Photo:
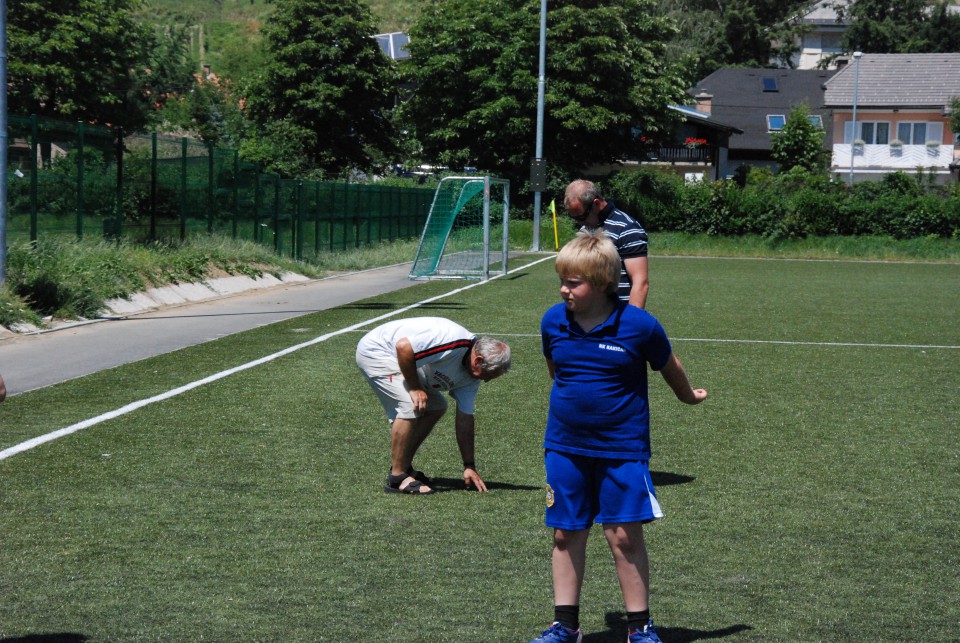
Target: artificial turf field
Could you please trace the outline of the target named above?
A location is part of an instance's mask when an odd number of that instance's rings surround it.
[[[551,259],[464,290],[464,282],[434,282],[226,338],[10,398],[0,406],[0,451],[295,346],[302,348],[0,460],[0,643],[72,641],[526,641],[551,621],[550,533],[543,525],[542,438],[550,384],[539,348],[539,316],[560,297]],[[680,404],[657,374],[651,380],[654,481],[667,518],[645,529],[652,568],[651,607],[663,641],[957,641],[960,618],[960,403],[960,265],[652,257],[650,311],[662,321],[695,386],[708,389],[711,398],[695,408]],[[382,411],[353,363],[362,323],[427,300],[402,315],[443,315],[479,333],[503,337],[514,349],[514,370],[482,387],[477,406],[479,469],[492,490],[484,495],[459,490],[460,463],[450,417],[443,420],[418,454],[417,467],[440,479],[441,493],[421,498],[383,494],[390,440]],[[586,643],[623,641],[625,617],[609,551],[594,529],[580,613]]]

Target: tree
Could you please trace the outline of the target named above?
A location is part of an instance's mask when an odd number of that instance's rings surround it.
[[[770,67],[776,64],[787,66],[801,36],[801,28],[792,18],[808,1],[802,0],[658,0],[658,13],[672,18],[678,24],[678,34],[668,42],[667,51],[672,60],[691,59],[694,72],[690,84],[718,69],[727,66]]]
[[[411,98],[401,107],[402,119],[422,145],[425,156],[457,169],[472,164],[521,182],[526,178],[529,159],[533,156],[536,129],[540,3],[536,0],[438,0],[424,7],[417,24],[411,29],[411,61],[404,78],[413,88]],[[667,104],[684,102],[684,79],[680,69],[663,63],[664,42],[674,31],[669,21],[651,15],[651,0],[623,0],[616,2],[558,0],[551,2],[548,19],[544,136],[544,155],[554,167],[573,173],[593,164],[620,160],[635,153],[641,136],[661,132],[670,126]]]
[[[234,93],[234,83],[215,77],[206,78],[197,73],[192,89],[167,100],[158,115],[158,126],[168,133],[177,132],[215,145],[236,148],[240,146],[242,140],[247,137],[250,127],[249,121],[243,116]]]
[[[950,11],[947,1],[941,1],[935,6],[928,20],[924,23],[920,39],[924,42],[924,53],[943,53],[960,51],[960,13]]]
[[[956,51],[960,46],[960,15],[948,11],[948,3],[944,0],[858,0],[848,6],[841,4],[836,7],[839,17],[849,19],[850,24],[843,37],[844,48],[848,51],[858,50],[873,53],[935,53]]]
[[[792,109],[782,129],[773,135],[771,156],[779,163],[781,172],[786,172],[798,167],[811,172],[822,172],[827,168],[829,159],[824,148],[824,130],[811,121],[808,105],[800,103]]]
[[[265,28],[268,63],[248,88],[247,113],[259,127],[257,137],[240,148],[245,157],[265,162],[268,169],[286,174],[294,172],[318,175],[338,175],[355,168],[369,169],[385,162],[393,151],[391,112],[396,86],[392,62],[383,55],[372,36],[376,30],[369,9],[359,0],[278,0]]]
[[[81,120],[100,124],[121,125],[128,131],[139,129],[149,121],[156,102],[165,94],[165,85],[174,84],[181,88],[189,81],[189,73],[183,78],[184,68],[175,62],[181,55],[174,44],[160,40],[152,30],[136,22],[133,17],[131,0],[89,0],[68,2],[9,0],[8,5],[8,109],[14,113]]]

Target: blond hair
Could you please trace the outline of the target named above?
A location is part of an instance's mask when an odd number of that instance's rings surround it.
[[[619,285],[621,269],[621,259],[615,246],[601,229],[594,232],[582,231],[561,249],[556,259],[555,268],[560,277],[576,275],[585,279],[595,287],[609,294],[615,293]]]

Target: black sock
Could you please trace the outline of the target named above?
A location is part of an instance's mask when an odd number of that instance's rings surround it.
[[[558,622],[566,628],[574,630],[578,630],[580,626],[579,621],[579,605],[557,605],[554,609],[554,621]]]
[[[643,611],[627,612],[628,631],[640,630],[642,631],[644,627],[648,625],[650,617],[650,613],[648,609]]]

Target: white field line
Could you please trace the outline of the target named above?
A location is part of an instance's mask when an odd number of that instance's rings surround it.
[[[726,339],[718,338],[684,338],[670,337],[671,342],[733,343],[746,344],[766,344],[800,346],[843,347],[890,348],[923,349],[960,349],[960,345],[897,344],[838,342],[812,342],[777,340]],[[541,338],[540,334],[502,334],[498,333],[497,336],[506,337]]]
[[[956,261],[936,261],[881,259],[828,258],[807,258],[773,257],[723,256],[703,255],[663,255],[651,254],[650,259],[690,259],[771,262],[827,263],[881,264],[907,265],[956,266],[960,266]]]
[[[960,349],[960,345],[940,345],[906,344],[863,343],[849,342],[811,342],[776,340],[721,339],[709,338],[671,338],[671,341],[728,343],[757,344],[770,344],[800,346],[845,347],[888,348],[923,349]]]
[[[429,303],[452,296],[502,277],[502,273],[484,281],[476,282],[443,294],[414,303],[405,307],[323,335],[272,354],[233,368],[225,370],[158,395],[131,403],[114,410],[29,440],[0,451],[0,461],[46,443],[132,412],[148,405],[175,397],[181,394],[240,372],[269,362],[302,349],[321,343],[339,335],[351,332],[371,324],[403,313]],[[510,270],[507,274],[526,269],[541,262],[554,259],[554,255],[550,255]]]

